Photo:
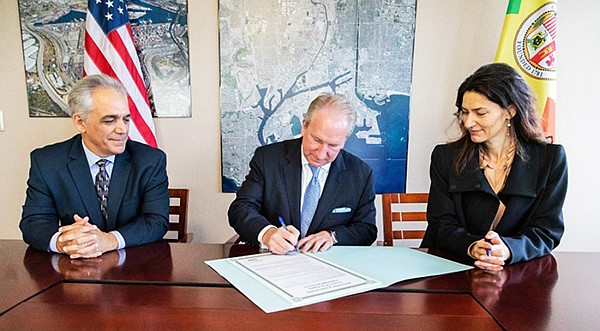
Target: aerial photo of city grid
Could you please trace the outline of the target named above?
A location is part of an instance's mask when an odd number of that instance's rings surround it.
[[[238,189],[249,170],[248,165],[256,147],[300,136],[303,115],[311,101],[322,92],[333,92],[343,94],[352,102],[358,114],[355,130],[346,142],[345,149],[360,157],[374,169],[375,188],[378,193],[404,192],[408,141],[409,106],[411,87],[416,0],[220,0],[219,12],[220,18],[222,168],[222,188],[224,192],[232,192]]]
[[[43,117],[68,116],[66,112],[66,97],[72,85],[82,77],[83,67],[85,27],[87,0],[19,0],[19,6],[29,107],[30,116]],[[127,5],[135,42],[144,74],[153,111],[153,115],[161,117],[191,117],[190,99],[187,12],[187,0],[128,0]]]

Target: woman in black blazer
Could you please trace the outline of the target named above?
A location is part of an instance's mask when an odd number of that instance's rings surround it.
[[[475,260],[475,267],[491,270],[501,270],[503,265],[527,260],[549,254],[559,243],[564,231],[562,208],[567,188],[567,163],[563,146],[547,143],[536,112],[533,93],[522,77],[512,68],[505,64],[495,63],[482,66],[459,86],[456,102],[458,123],[462,134],[459,139],[448,144],[436,146],[432,153],[430,171],[431,183],[427,213],[428,227],[421,246],[441,248],[458,256]]]

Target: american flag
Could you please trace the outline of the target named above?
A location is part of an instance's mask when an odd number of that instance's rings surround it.
[[[124,85],[128,92],[129,107],[131,114],[130,130],[129,134],[130,139],[148,144],[157,148],[155,130],[148,98],[137,53],[133,41],[133,37],[125,0],[89,0],[86,21],[84,67],[84,76],[94,74],[105,74],[119,80]]]

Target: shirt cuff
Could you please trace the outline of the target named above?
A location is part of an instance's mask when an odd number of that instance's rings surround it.
[[[268,230],[272,228],[276,228],[276,227],[272,225],[268,225],[265,227],[259,232],[257,240],[258,240],[261,249],[268,249],[268,246],[263,243],[262,240],[262,239],[264,235],[267,231]]]
[[[117,231],[112,231],[108,232],[111,233],[116,237],[118,244],[118,245],[117,249],[121,249],[126,247],[126,244],[124,239],[122,235]]]
[[[49,250],[50,252],[61,253],[58,251],[57,244],[57,239],[61,232],[56,232],[51,238],[49,245]]]

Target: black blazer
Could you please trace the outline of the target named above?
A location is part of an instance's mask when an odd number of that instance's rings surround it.
[[[122,154],[116,155],[111,178],[108,201],[108,225],[103,221],[98,200],[95,192],[94,183],[82,145],[81,137],[79,134],[68,140],[31,151],[31,161],[26,200],[24,205],[20,227],[25,242],[40,250],[48,250],[51,237],[57,231],[59,226],[72,224],[74,214],[84,217],[89,216],[91,222],[104,232],[116,230],[121,233],[127,246],[134,246],[159,240],[165,235],[168,225],[169,202],[168,183],[166,169],[166,156],[162,151],[134,141],[128,141],[125,150]]]
[[[525,144],[524,147],[529,159],[524,161],[516,154],[504,188],[496,195],[479,167],[479,156],[476,152],[462,175],[457,176],[451,168],[456,152],[456,146],[452,144],[436,146],[432,153],[430,170],[431,182],[427,211],[428,227],[421,247],[438,247],[464,258],[468,258],[467,249],[473,242],[481,239],[488,231],[498,208],[500,199],[506,205],[506,209],[495,230],[511,251],[511,258],[508,263],[518,262],[549,254],[559,243],[564,231],[562,208],[567,189],[567,164],[565,152],[561,145],[541,145]]]
[[[300,229],[301,181],[302,170],[301,159],[301,138],[258,147],[250,163],[250,171],[237,194],[228,211],[229,222],[243,241],[253,244],[258,244],[257,237],[260,231],[269,224],[279,227],[278,216],[282,217],[287,224],[291,224]],[[375,241],[377,233],[374,202],[375,198],[372,169],[360,159],[341,149],[336,159],[332,162],[329,173],[312,222],[306,235],[313,234],[326,229],[335,230],[340,245],[370,245]]]

